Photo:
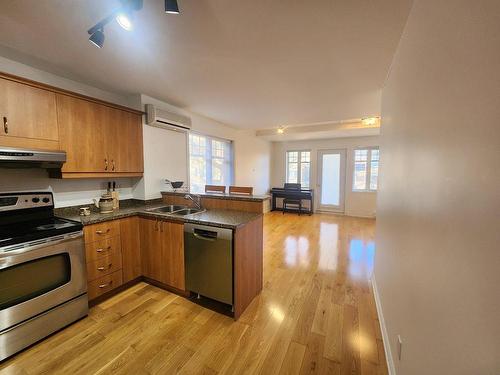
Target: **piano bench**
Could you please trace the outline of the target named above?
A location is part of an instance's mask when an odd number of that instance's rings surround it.
[[[299,217],[302,212],[302,200],[298,199],[283,198],[283,206],[282,213],[284,214],[287,209],[287,205],[298,205],[298,211]]]

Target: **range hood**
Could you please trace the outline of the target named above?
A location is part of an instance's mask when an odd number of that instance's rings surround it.
[[[66,152],[62,151],[51,151],[4,147],[0,146],[0,167],[5,168],[45,168],[47,169],[60,168],[66,160]]]

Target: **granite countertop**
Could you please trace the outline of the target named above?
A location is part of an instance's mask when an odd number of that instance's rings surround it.
[[[191,223],[219,227],[231,229],[235,229],[263,215],[258,213],[218,209],[210,209],[200,213],[183,216],[179,216],[170,214],[151,212],[156,208],[168,205],[160,200],[148,201],[127,200],[120,202],[120,209],[116,210],[112,213],[106,214],[99,213],[95,207],[91,207],[91,215],[87,216],[79,216],[79,206],[55,209],[55,215],[64,218],[81,222],[84,226],[112,220],[134,216],[160,218],[175,222],[184,223]]]
[[[183,196],[187,194],[191,194],[197,196],[218,199],[222,199],[244,201],[249,201],[260,202],[271,199],[269,195],[246,195],[240,194],[218,193],[192,193],[185,191],[162,191],[161,194],[164,195],[172,195]]]

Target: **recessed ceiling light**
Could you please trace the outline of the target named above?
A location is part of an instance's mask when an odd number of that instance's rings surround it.
[[[121,12],[117,14],[116,18],[115,18],[118,24],[124,29],[128,31],[130,31],[133,29],[133,25],[131,19],[131,14],[128,14],[124,12]]]
[[[178,5],[177,0],[165,0],[165,12],[167,13],[174,14],[178,14],[180,13]]]

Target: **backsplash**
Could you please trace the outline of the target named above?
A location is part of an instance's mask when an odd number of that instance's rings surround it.
[[[107,190],[107,182],[112,179],[72,179],[54,179],[48,178],[47,172],[43,169],[16,169],[0,168],[0,192],[23,191],[50,191],[54,192],[55,207],[65,207],[79,205],[86,205],[91,203],[93,198],[97,198]],[[141,180],[137,178],[113,179],[117,184],[117,189],[120,194],[120,199],[132,199],[135,185]]]

